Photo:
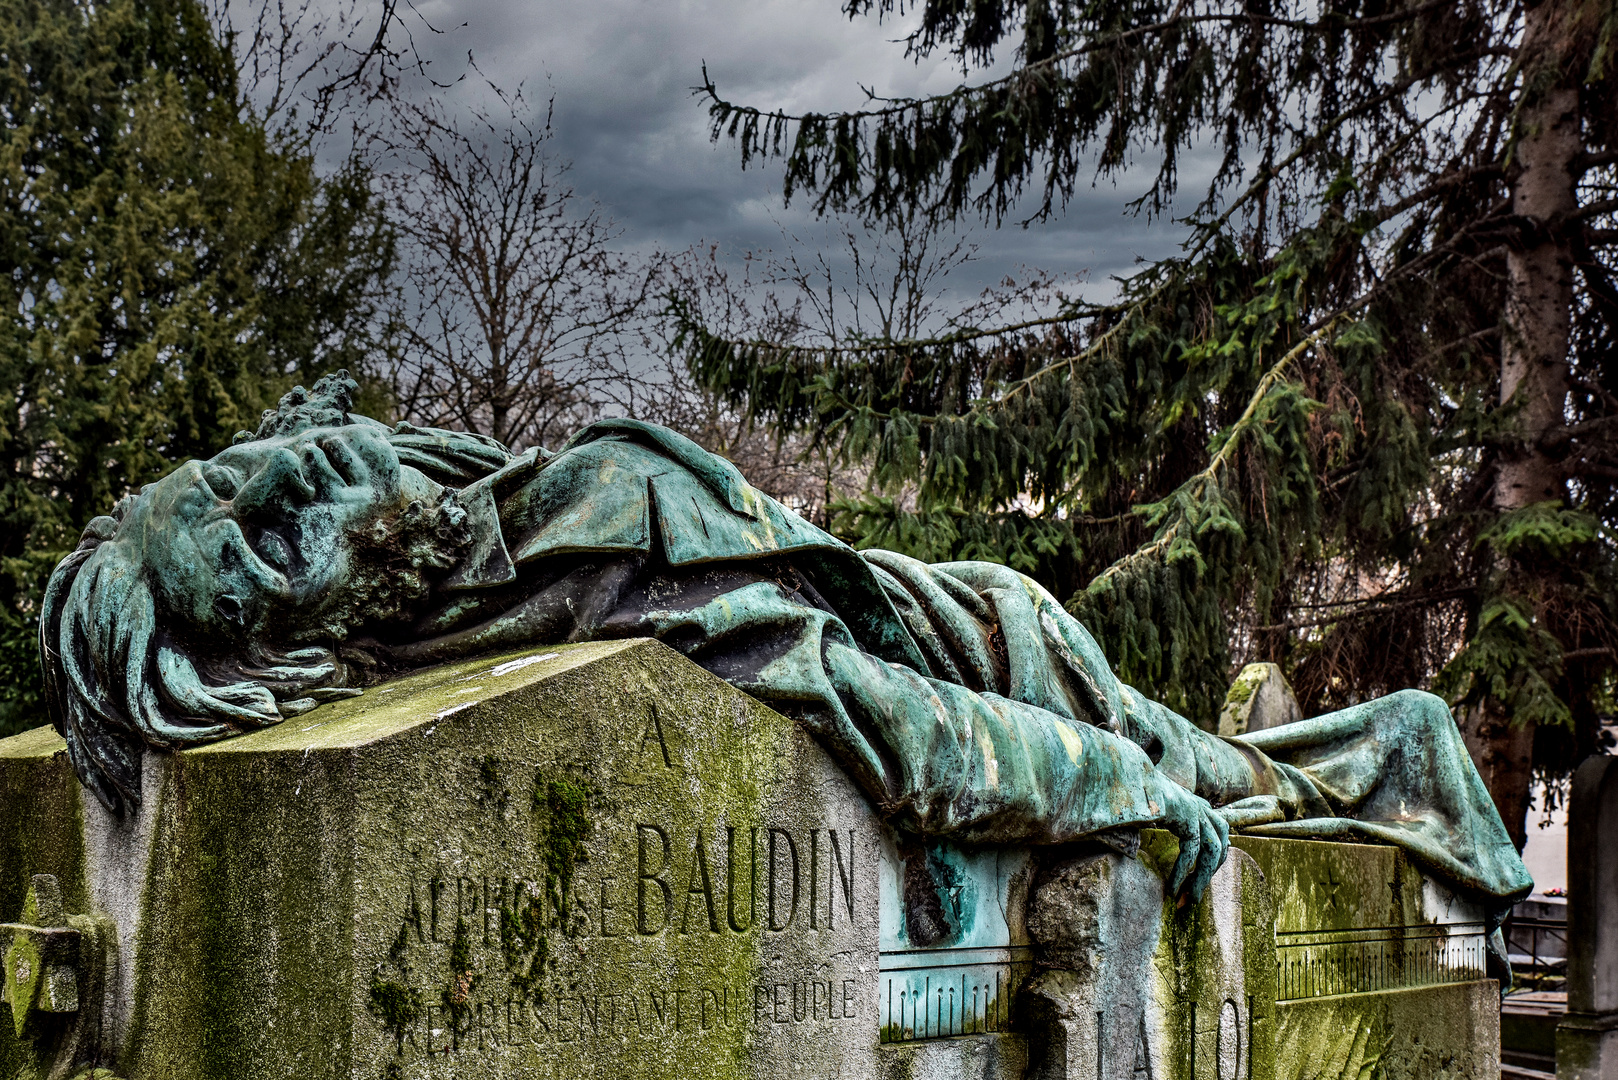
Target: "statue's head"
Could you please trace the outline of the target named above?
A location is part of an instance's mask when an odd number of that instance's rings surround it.
[[[207,462],[190,461],[91,523],[78,548],[55,570],[45,593],[40,632],[49,707],[80,779],[112,810],[139,799],[139,761],[144,745],[176,748],[279,722],[362,680],[365,657],[347,646],[350,636],[368,625],[401,617],[427,596],[434,578],[452,564],[466,541],[464,515],[453,491],[428,475],[453,478],[497,466],[505,455],[497,445],[468,435],[455,464],[443,470],[444,452],[423,453],[420,445],[447,442],[442,433],[427,440],[407,424],[395,429],[349,414],[356,384],[341,372],[287,395],[259,427]]]

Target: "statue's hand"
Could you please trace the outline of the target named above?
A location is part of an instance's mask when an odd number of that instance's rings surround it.
[[[296,650],[275,658],[275,662],[265,666],[243,669],[243,674],[270,692],[281,717],[288,718],[304,714],[322,702],[361,695],[363,690],[347,685],[356,680],[346,665],[329,649],[312,647]]]
[[[1179,895],[1181,905],[1199,900],[1214,874],[1225,861],[1229,843],[1229,830],[1225,821],[1206,800],[1157,773],[1153,778],[1156,782],[1152,796],[1163,811],[1158,824],[1180,838],[1180,852],[1166,883],[1171,893]]]

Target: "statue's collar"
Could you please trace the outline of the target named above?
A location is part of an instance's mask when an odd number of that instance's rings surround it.
[[[504,541],[495,494],[495,485],[513,473],[532,470],[537,461],[537,447],[519,455],[499,470],[461,489],[455,496],[457,504],[466,512],[471,539],[464,556],[441,587],[448,591],[467,591],[508,584],[516,579],[515,566]]]

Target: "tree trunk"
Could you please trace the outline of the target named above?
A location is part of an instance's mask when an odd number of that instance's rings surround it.
[[[1527,12],[1523,49],[1523,86],[1532,86],[1535,75],[1550,75],[1550,87],[1536,92],[1530,88],[1520,108],[1514,163],[1518,170],[1512,193],[1514,214],[1525,223],[1522,239],[1507,254],[1508,282],[1502,336],[1500,403],[1512,409],[1519,440],[1501,456],[1493,493],[1494,510],[1503,514],[1549,500],[1562,500],[1567,493],[1560,463],[1544,449],[1545,437],[1565,425],[1574,276],[1568,217],[1577,210],[1575,166],[1581,147],[1577,73],[1568,52],[1580,44],[1569,39],[1569,5],[1563,0],[1546,0]],[[1506,714],[1499,703],[1488,701],[1472,712],[1463,728],[1468,748],[1514,841],[1522,848],[1530,797],[1533,727]],[[1514,591],[1537,594],[1533,578],[1549,574],[1553,568],[1517,563],[1506,569],[1520,584]]]
[[[1494,702],[1487,702],[1470,710],[1463,724],[1463,736],[1469,752],[1515,845],[1521,852],[1526,840],[1526,823],[1531,791],[1534,728],[1531,724],[1517,723]]]
[[[1513,192],[1513,212],[1527,223],[1525,239],[1507,254],[1508,283],[1502,351],[1500,402],[1515,407],[1522,444],[1502,458],[1496,480],[1494,498],[1496,510],[1507,512],[1548,500],[1562,500],[1566,491],[1560,464],[1540,447],[1545,436],[1564,426],[1569,374],[1569,349],[1574,288],[1573,255],[1567,220],[1578,209],[1573,169],[1581,147],[1577,88],[1550,90],[1538,107],[1524,110],[1525,134],[1517,146],[1517,162],[1522,170]]]

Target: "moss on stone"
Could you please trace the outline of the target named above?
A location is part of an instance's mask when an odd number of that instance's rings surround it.
[[[399,981],[385,978],[379,972],[373,974],[368,1003],[370,1010],[393,1036],[397,1047],[402,1048],[406,1031],[420,1019],[422,1014],[422,1002],[420,993]]]
[[[1284,1002],[1279,1005],[1274,1080],[1313,1080],[1324,1075],[1380,1080],[1474,1080],[1499,1076],[1498,1005],[1491,981],[1473,982]]]
[[[33,874],[53,874],[58,880],[66,912],[76,914],[89,910],[85,880],[81,796],[79,786],[66,759],[65,743],[50,726],[41,726],[0,741],[0,922],[15,920],[21,914]],[[8,1010],[0,1005],[0,1077],[43,1075],[41,1054],[49,1053],[50,1046],[18,1038]]]
[[[590,801],[597,791],[596,786],[586,779],[561,772],[541,770],[536,776],[531,802],[534,815],[540,853],[548,878],[554,880],[564,898],[571,894],[574,875],[578,865],[589,858],[584,842],[591,836]]]
[[[1262,671],[1256,672],[1243,671],[1233,683],[1228,692],[1225,701],[1226,706],[1237,708],[1246,703],[1253,697],[1262,681],[1264,676]]]
[[[483,975],[477,971],[472,952],[471,929],[465,918],[458,918],[448,957],[448,977],[440,993],[441,1000],[457,1038],[467,1030],[469,1018],[475,1007],[472,1002],[473,995],[483,981]]]
[[[136,1077],[170,1075],[209,1080],[284,1073],[331,1075],[347,1071],[352,1019],[331,1004],[356,997],[352,950],[344,944],[353,920],[352,864],[341,853],[354,844],[344,805],[352,799],[324,762],[187,752],[171,758],[172,775],[164,791],[147,792],[143,811],[159,814],[141,936],[128,1072]]]
[[[876,1042],[876,821],[845,776],[797,727],[659,644],[642,640],[541,649],[421,672],[266,730],[164,758],[167,778],[146,805],[157,816],[135,979],[126,1080],[425,1077],[601,1074],[664,1080],[696,1073],[728,1080],[785,1072],[838,1044],[853,1074],[869,1073]],[[751,898],[749,838],[773,828],[793,830],[804,870],[797,922],[777,933]],[[754,991],[783,981],[858,980],[857,1017],[846,1022],[776,1026],[768,1010],[755,1016]],[[808,927],[810,831],[820,829],[816,902],[826,914],[830,827],[840,829],[847,863],[851,828],[859,829],[859,927],[839,916],[836,932]],[[76,816],[63,818],[65,842],[53,850],[50,830],[23,829],[30,853],[16,854],[8,802],[0,806],[0,866],[8,876],[20,862],[59,874],[70,897],[83,898]],[[34,735],[20,767],[0,743],[0,800],[40,807],[54,797],[31,769],[59,776],[71,812],[79,796],[53,735]],[[655,823],[670,836],[669,864],[658,872],[674,894],[666,920],[659,885],[648,885],[650,934],[637,930],[637,827]],[[726,906],[727,828],[736,830],[739,879],[735,930]],[[700,833],[717,905],[717,929],[711,928],[694,854]],[[701,1015],[698,986],[724,990],[729,1021]],[[528,1006],[527,1041],[505,1043],[503,1023]],[[624,993],[639,995],[639,1031],[624,1017]],[[684,990],[684,1028],[676,1026],[673,991]],[[663,1018],[648,1013],[651,994],[668,998]],[[608,996],[621,996],[615,1027]]]
[[[510,796],[509,789],[504,782],[502,771],[503,762],[499,757],[491,755],[479,761],[479,783],[481,790],[481,797],[485,804],[493,809],[495,813],[503,815],[509,804]]]
[[[1277,931],[1348,929],[1358,926],[1406,926],[1427,921],[1422,910],[1423,877],[1400,848],[1384,845],[1265,838],[1233,835],[1231,843],[1256,859],[1268,879],[1277,903]]]

